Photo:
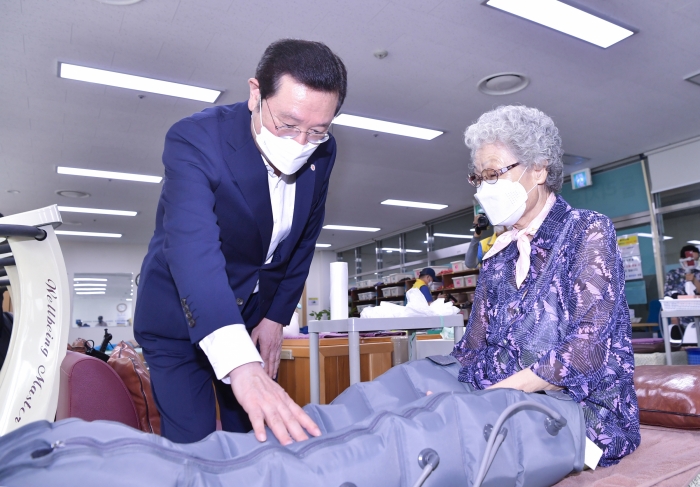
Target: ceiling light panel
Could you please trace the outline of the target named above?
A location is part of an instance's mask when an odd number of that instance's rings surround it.
[[[436,210],[441,210],[448,207],[448,205],[428,203],[416,202],[400,200],[388,199],[380,203],[383,205],[397,206],[414,208],[418,208]]]
[[[353,231],[368,232],[376,232],[380,230],[380,228],[370,227],[349,226],[341,225],[325,225],[322,229],[333,230]]]
[[[380,250],[385,251],[390,253],[395,252],[399,252],[402,250],[399,248],[383,248]],[[407,253],[420,253],[424,251],[419,250],[409,249],[405,249],[404,252]]]
[[[496,8],[583,40],[601,47],[606,48],[634,34],[634,32],[571,6],[556,0],[487,0],[486,5]]]
[[[90,292],[76,292],[77,295],[103,295],[106,293],[104,292],[88,291]]]
[[[154,176],[137,174],[87,169],[58,166],[57,171],[58,174],[92,177],[101,178],[122,180],[153,183],[160,183],[163,178],[159,176]]]
[[[471,239],[474,237],[471,235],[454,234],[442,233],[434,233],[434,237],[452,238],[465,239]]]
[[[99,237],[112,238],[121,238],[122,234],[109,233],[87,232],[70,231],[56,230],[55,233],[56,235],[79,236]]]
[[[77,282],[78,281],[85,281],[102,282],[106,282],[109,280],[105,278],[74,278],[73,280]]]
[[[59,76],[62,78],[140,91],[188,99],[210,103],[214,103],[222,92],[215,90],[143,77],[65,63],[59,62]]]
[[[61,212],[71,212],[93,214],[113,215],[118,216],[136,216],[138,212],[134,211],[113,210],[105,209],[83,208],[76,207],[58,206],[58,210]]]
[[[74,283],[74,287],[106,287],[107,285],[108,284],[100,283]]]
[[[331,247],[331,244],[317,243],[316,242],[315,247],[320,248],[326,248]]]
[[[687,241],[687,243],[696,245],[700,245],[700,240],[691,240]]]
[[[333,120],[333,124],[369,130],[376,132],[388,133],[427,140],[431,140],[437,137],[444,132],[407,125],[384,121],[359,116],[344,114],[340,114]]]

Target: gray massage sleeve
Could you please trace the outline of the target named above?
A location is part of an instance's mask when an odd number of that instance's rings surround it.
[[[524,410],[510,417],[504,424],[508,434],[497,452],[483,486],[550,486],[570,473],[583,469],[585,429],[582,411],[579,405],[569,400],[507,389],[475,391],[457,380],[458,366],[451,357],[438,357],[436,362],[427,359],[396,366],[374,381],[353,385],[328,406],[308,405],[305,409],[323,431],[322,436],[284,447],[272,438],[261,444],[250,434],[215,432],[202,441],[191,444],[175,444],[161,437],[141,432],[121,424],[104,421],[87,422],[77,419],[32,423],[0,438],[0,486],[6,486],[183,486],[340,486],[348,481],[356,486],[412,486],[421,473],[417,458],[422,449],[431,448],[440,455],[439,466],[426,481],[425,486],[472,486],[487,444],[484,435],[485,426],[496,422],[500,412],[510,405],[523,400],[535,401],[554,409],[566,419],[567,425],[554,436],[545,430],[545,415],[536,410]]]

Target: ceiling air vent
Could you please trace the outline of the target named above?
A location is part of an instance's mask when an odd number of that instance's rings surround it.
[[[503,95],[512,94],[520,91],[529,85],[529,80],[525,75],[516,73],[498,73],[484,78],[477,85],[478,89],[483,93],[490,95]]]
[[[563,164],[569,166],[575,166],[590,160],[591,159],[586,157],[569,154],[564,154],[562,158]]]
[[[685,80],[700,86],[700,72],[696,72],[696,73],[690,75],[684,78]]]

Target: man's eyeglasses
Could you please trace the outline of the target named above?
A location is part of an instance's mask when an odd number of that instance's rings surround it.
[[[277,132],[277,136],[284,139],[293,139],[299,136],[302,132],[300,129],[294,126],[283,124],[279,126],[275,123],[274,117],[271,111],[268,102],[267,104],[269,113],[270,113],[274,126]],[[320,144],[325,142],[330,139],[330,134],[327,132],[319,132],[311,130],[304,133],[307,135],[307,141],[313,144]]]
[[[503,168],[497,169],[488,168],[483,170],[480,175],[475,173],[469,174],[467,178],[470,184],[477,188],[481,185],[482,181],[484,181],[489,184],[495,184],[499,177],[499,176],[504,174],[513,168],[521,164],[519,161],[513,164]]]

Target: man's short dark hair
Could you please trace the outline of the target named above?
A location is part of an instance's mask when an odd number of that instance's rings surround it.
[[[683,259],[686,257],[684,252],[691,251],[700,254],[700,250],[694,245],[686,245],[681,249],[680,254],[680,258]]]
[[[337,93],[338,97],[337,114],[344,101],[347,91],[347,72],[343,61],[323,43],[303,40],[289,39],[283,39],[270,44],[265,51],[257,67],[255,76],[259,83],[261,98],[265,99],[274,96],[278,88],[281,77],[287,74],[304,85],[317,91]]]

